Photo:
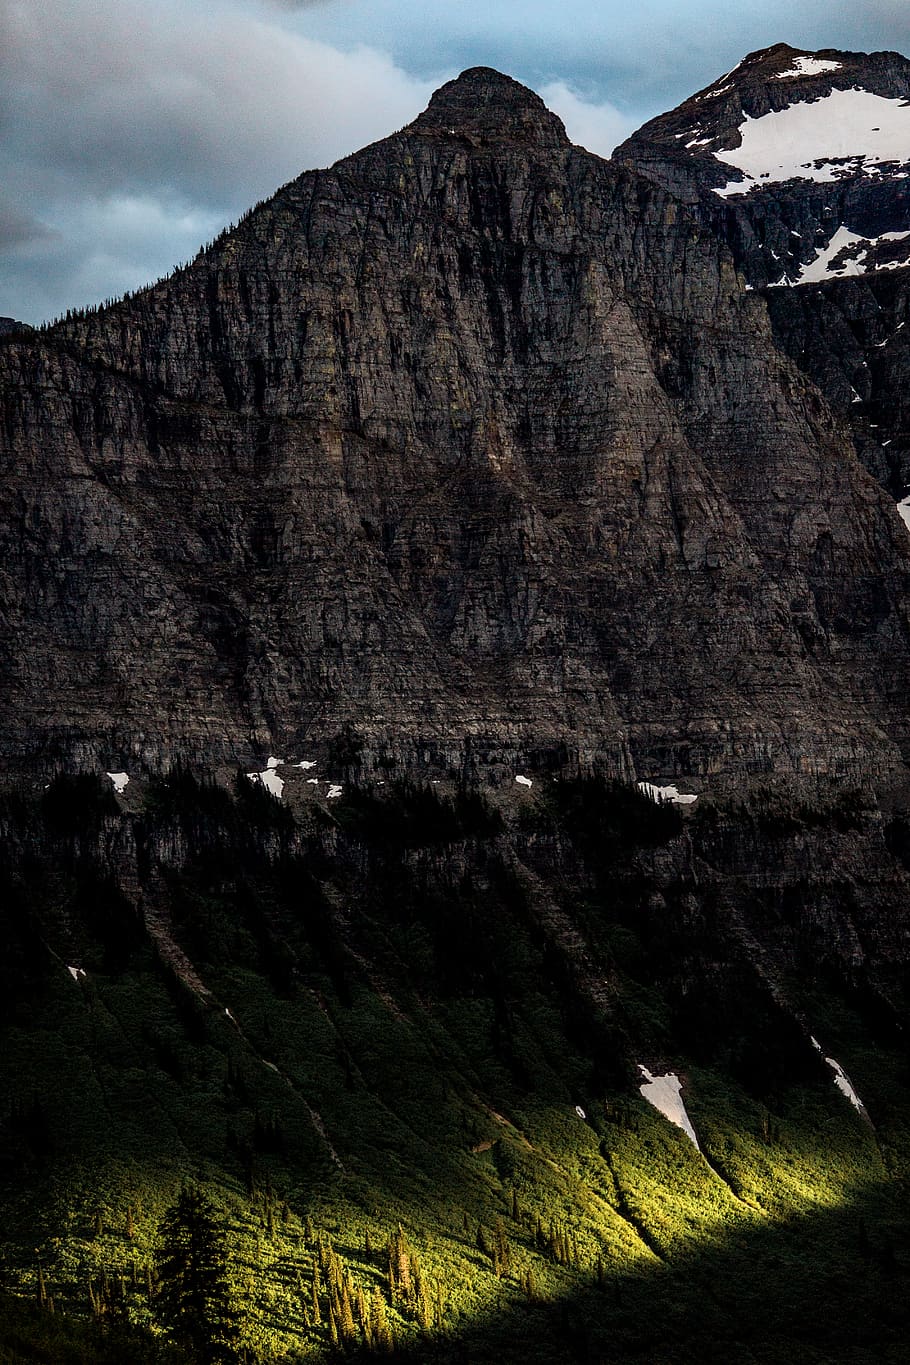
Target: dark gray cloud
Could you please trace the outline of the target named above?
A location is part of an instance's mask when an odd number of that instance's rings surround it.
[[[771,0],[743,12],[717,0],[649,0],[636,7],[620,1],[485,0],[483,5],[436,0],[205,0],[0,0],[0,312],[31,321],[138,286],[192,256],[203,240],[304,168],[328,163],[414,118],[437,84],[467,65],[492,64],[533,85],[565,120],[571,138],[604,155],[640,122],[712,80],[753,48],[783,39],[799,46],[910,47],[910,5],[904,0]]]
[[[0,252],[20,251],[57,239],[60,235],[27,213],[22,212],[17,207],[0,202]]]

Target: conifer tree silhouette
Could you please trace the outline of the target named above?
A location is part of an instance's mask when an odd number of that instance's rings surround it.
[[[232,1310],[227,1268],[226,1238],[214,1207],[201,1189],[185,1184],[176,1202],[165,1214],[159,1228],[160,1245],[156,1257],[160,1285],[155,1304],[161,1322],[176,1340],[190,1349],[192,1359],[203,1365],[230,1365],[237,1360],[238,1325],[236,1313]]]

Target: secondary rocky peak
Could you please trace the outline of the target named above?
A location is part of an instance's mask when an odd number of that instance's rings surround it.
[[[513,79],[491,68],[475,67],[467,70],[435,92],[428,107],[410,126],[415,131],[469,136],[486,140],[511,140],[551,147],[566,146],[569,141],[562,121],[548,109],[537,94]]]
[[[792,182],[840,184],[857,179],[876,180],[902,169],[910,146],[910,61],[894,52],[859,53],[828,49],[812,52],[779,44],[749,54],[733,69],[671,111],[651,120],[613,154],[660,180],[675,193],[690,200],[707,191],[724,198],[753,194]]]
[[[673,110],[649,122],[613,154],[682,199],[707,230],[726,241],[750,289],[768,289],[767,302],[778,342],[811,376],[852,429],[857,453],[870,472],[903,504],[910,481],[910,407],[906,399],[910,363],[910,60],[895,52],[860,53],[828,48],[812,52],[780,44],[756,51]]]

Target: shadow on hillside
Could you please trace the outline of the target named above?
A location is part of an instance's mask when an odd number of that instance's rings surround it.
[[[0,1365],[193,1365],[184,1354],[139,1328],[131,1328],[119,1322],[103,1324],[50,1311],[28,1300],[0,1293]]]
[[[503,1289],[500,1312],[453,1326],[450,1333],[396,1349],[393,1359],[429,1365],[486,1365],[490,1362],[560,1362],[599,1365],[619,1361],[653,1365],[738,1365],[787,1365],[828,1362],[874,1365],[906,1361],[910,1311],[910,1261],[906,1249],[906,1210],[893,1206],[894,1192],[878,1186],[841,1207],[820,1210],[806,1217],[722,1237],[651,1269],[628,1273],[614,1266],[606,1267],[602,1285],[591,1276],[564,1296],[546,1303],[516,1302],[515,1284]]]
[[[903,1215],[887,1186],[864,1191],[850,1204],[705,1243],[668,1262],[630,1273],[618,1265],[606,1266],[602,1284],[580,1274],[573,1289],[544,1303],[521,1298],[514,1281],[503,1281],[499,1310],[478,1318],[455,1320],[449,1306],[446,1333],[426,1334],[389,1354],[369,1354],[362,1348],[328,1350],[326,1359],[363,1361],[381,1359],[425,1365],[488,1365],[496,1361],[521,1365],[605,1365],[619,1362],[660,1365],[816,1365],[826,1362],[874,1365],[905,1363],[910,1316],[910,1260],[905,1249]],[[136,1365],[187,1365],[183,1357],[140,1331],[102,1333],[95,1324],[51,1315],[29,1302],[0,1296],[0,1365],[35,1361],[47,1365],[110,1365],[128,1359]],[[319,1359],[310,1344],[299,1359]]]

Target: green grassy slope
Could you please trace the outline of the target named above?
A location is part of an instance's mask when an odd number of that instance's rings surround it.
[[[126,812],[93,778],[60,778],[40,797],[8,799],[0,817],[4,843],[0,959],[2,1182],[0,1361],[180,1360],[158,1330],[154,1262],[158,1222],[186,1177],[205,1185],[230,1236],[232,1283],[247,1360],[294,1361],[378,1353],[423,1361],[895,1361],[906,1358],[908,1276],[905,1178],[910,1147],[910,1079],[903,1045],[905,972],[898,947],[905,882],[896,829],[856,800],[680,814],[600,783],[550,783],[544,794],[493,805],[473,793],[395,784],[290,811],[243,782],[234,795],[181,773],[151,783]],[[639,1096],[636,1062],[679,1070],[702,1152]],[[809,1041],[811,1030],[848,1071],[868,1110],[858,1115]],[[891,909],[882,941],[870,939],[872,893]],[[859,971],[847,950],[848,928],[866,936],[867,961]],[[853,883],[844,890],[845,849],[852,844]]]

